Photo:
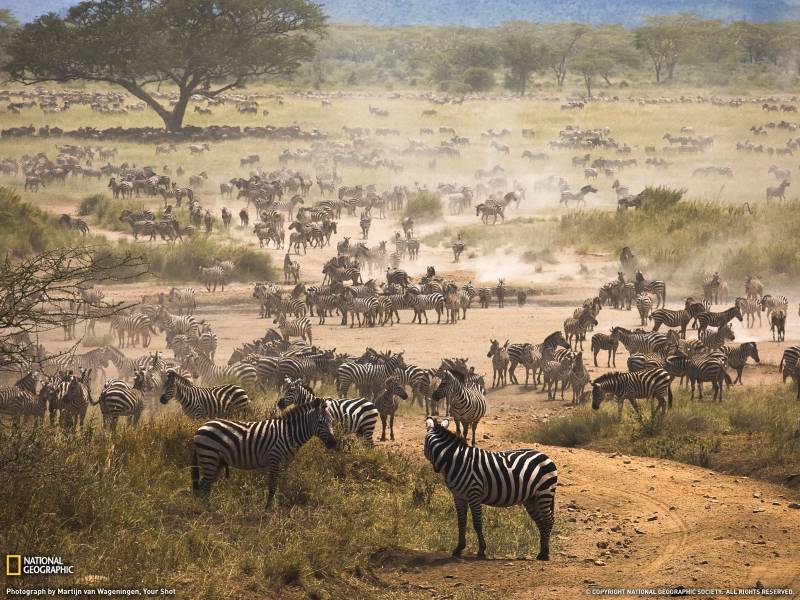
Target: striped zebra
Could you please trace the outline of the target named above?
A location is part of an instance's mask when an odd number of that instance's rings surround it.
[[[333,424],[340,426],[343,433],[355,435],[368,445],[372,444],[374,431],[379,415],[379,411],[374,403],[364,398],[353,399],[325,400],[325,406]],[[308,406],[319,400],[315,395],[312,389],[306,385],[299,379],[291,380],[286,378],[276,407],[282,410],[293,405]]]
[[[573,394],[573,405],[577,405],[581,402],[584,395],[584,388],[590,383],[591,379],[583,361],[582,353],[578,352],[574,357],[572,361],[572,368],[569,377],[568,383],[572,390]]]
[[[723,391],[725,382],[731,385],[731,379],[725,370],[726,360],[724,353],[720,352],[714,352],[710,354],[696,357],[690,359],[687,374],[691,387],[691,395],[690,399],[694,399],[695,387],[697,383],[699,394],[699,398],[701,401],[703,397],[702,382],[711,382],[713,391],[713,401],[722,401]]]
[[[636,399],[656,398],[661,414],[666,412],[667,405],[672,406],[671,375],[662,368],[655,368],[633,373],[612,372],[601,375],[592,382],[592,409],[597,410],[607,395],[613,395],[618,403],[618,420],[621,420],[624,400],[630,401],[637,415],[641,420],[641,412]]]
[[[127,344],[136,347],[140,340],[144,348],[150,345],[151,334],[155,334],[154,324],[148,316],[144,314],[139,313],[130,315],[115,315],[111,320],[110,329],[111,333],[117,336],[118,344],[119,348],[125,348],[127,338]]]
[[[280,471],[292,460],[301,446],[316,435],[329,449],[336,445],[331,426],[331,419],[323,401],[317,400],[310,404],[289,409],[278,418],[252,422],[241,422],[226,420],[211,420],[200,427],[194,435],[191,457],[191,476],[193,493],[207,501],[214,483],[219,476],[221,467],[234,467],[244,469],[263,469],[267,471],[269,487],[267,509],[272,505]]]
[[[36,395],[37,375],[33,372],[29,372],[16,382],[13,386],[0,388],[0,415],[11,416],[14,423],[18,423],[20,417],[27,421],[27,416],[33,416],[37,424],[41,423],[47,408],[45,394]]]
[[[385,326],[386,322],[390,322],[391,327],[394,325],[394,316],[395,310],[391,299],[387,296],[383,295],[376,296],[378,304],[378,313],[377,315],[380,322],[381,326]]]
[[[760,363],[760,359],[756,342],[746,342],[735,346],[723,345],[721,350],[725,355],[727,359],[727,366],[736,370],[737,376],[733,382],[733,385],[737,383],[742,384],[741,380],[743,371],[748,359],[752,358],[756,364]]]
[[[396,372],[398,378],[400,383],[411,388],[412,392],[412,404],[416,403],[425,410],[425,414],[434,414],[438,415],[438,403],[434,404],[431,400],[432,391],[437,387],[439,382],[436,369],[424,369],[414,365],[406,365],[406,367]]]
[[[481,308],[488,308],[491,300],[492,294],[492,289],[483,287],[478,290],[478,296],[480,303]]]
[[[463,426],[463,438],[467,439],[468,429],[472,427],[472,447],[476,445],[475,439],[477,426],[486,411],[485,391],[474,381],[470,379],[468,370],[464,361],[449,361],[444,361],[445,368],[441,369],[441,382],[432,395],[432,400],[439,402],[443,397],[447,399],[450,408],[449,412],[456,424],[456,435],[461,435],[461,429]]]
[[[672,328],[680,328],[680,334],[681,338],[686,338],[686,330],[690,321],[694,318],[698,318],[705,309],[702,303],[686,303],[688,304],[684,309],[676,310],[661,308],[654,310],[649,317],[653,320],[653,327],[652,331],[658,331],[661,325]]]
[[[704,329],[699,332],[699,340],[706,349],[715,350],[720,349],[726,342],[735,340],[735,336],[729,325],[723,324],[717,331]]]
[[[788,376],[796,380],[798,379],[797,363],[800,358],[800,346],[790,346],[784,350],[779,366],[784,384]]]
[[[617,326],[612,328],[612,334],[617,336],[629,354],[641,353],[646,354],[650,353],[657,354],[666,355],[670,346],[667,335],[657,332],[631,331],[622,327]]]
[[[627,365],[629,373],[633,373],[655,368],[660,368],[664,367],[665,360],[660,354],[646,354],[636,353],[629,356],[627,360]]]
[[[504,308],[504,304],[507,291],[504,279],[500,278],[498,282],[498,285],[495,287],[494,292],[498,302],[498,308]]]
[[[312,306],[317,307],[318,316],[320,325],[324,325],[327,315],[341,312],[342,300],[342,296],[338,294],[320,294],[315,296]]]
[[[754,327],[755,321],[755,317],[758,316],[759,322],[759,328],[763,325],[760,302],[757,299],[751,298],[736,297],[735,304],[740,307],[741,313],[747,318],[746,325],[749,328]]]
[[[406,271],[398,269],[393,269],[387,268],[386,275],[387,285],[391,286],[394,285],[404,288],[408,287],[410,283],[410,278]]]
[[[183,366],[193,374],[193,376],[206,383],[214,383],[229,382],[242,386],[255,387],[257,383],[257,373],[255,367],[248,363],[241,362],[230,365],[220,366],[215,364],[211,358],[204,354],[191,350]]]
[[[181,375],[174,369],[170,368],[165,372],[163,392],[160,398],[161,404],[166,404],[174,397],[180,404],[184,412],[188,417],[193,419],[227,417],[247,410],[250,404],[247,394],[240,386],[230,384],[213,387],[202,387],[196,386],[185,377]]]
[[[371,327],[375,325],[377,321],[379,308],[379,303],[376,296],[361,298],[349,294],[344,296],[344,301],[341,308],[349,313],[350,321],[350,327],[353,328],[357,319],[359,327],[366,325]]]
[[[510,361],[508,351],[509,342],[507,339],[505,344],[501,346],[498,340],[492,339],[490,342],[490,348],[486,356],[492,359],[493,373],[493,378],[492,387],[505,386],[507,382],[507,372]]]
[[[646,281],[641,271],[636,271],[634,286],[636,295],[646,292],[654,294],[656,298],[656,308],[664,307],[666,303],[666,286],[664,282],[659,280]]]
[[[578,317],[569,317],[564,322],[564,333],[568,343],[571,344],[574,338],[575,351],[578,349],[578,344],[580,344],[580,349],[583,350],[582,344],[585,338],[587,329],[591,326],[596,326],[598,323],[591,310],[584,309]]]
[[[351,385],[355,385],[361,390],[365,390],[374,394],[390,375],[395,375],[406,368],[402,353],[393,354],[389,351],[387,355],[381,355],[377,363],[364,363],[352,361],[345,362],[338,367],[335,376],[338,396],[342,398],[346,396]]]
[[[406,299],[413,309],[415,314],[411,322],[413,323],[418,321],[421,325],[421,320],[424,315],[427,325],[429,322],[427,315],[427,310],[434,310],[437,315],[437,324],[441,324],[441,318],[445,308],[445,301],[444,297],[441,293],[423,294],[415,294],[410,291],[406,291]]]
[[[593,354],[594,362],[594,366],[598,368],[597,356],[600,351],[606,350],[608,353],[607,367],[616,367],[615,361],[619,343],[619,335],[612,333],[611,335],[603,333],[597,333],[592,336],[591,341],[591,350]]]
[[[478,540],[478,558],[485,558],[486,543],[482,531],[482,505],[505,507],[522,504],[537,526],[539,532],[540,546],[537,560],[549,560],[549,540],[553,525],[557,474],[556,465],[548,456],[531,449],[524,449],[492,452],[469,447],[459,434],[448,431],[449,422],[446,418],[441,423],[429,416],[426,420],[426,433],[424,443],[424,453],[436,472],[443,475],[445,483],[452,493],[456,509],[458,525],[458,543],[452,553],[456,557],[461,556],[466,544],[467,510],[469,506]]]
[[[97,404],[99,404],[103,420],[103,426],[115,431],[117,420],[121,417],[128,417],[130,425],[137,425],[144,408],[144,395],[142,389],[145,384],[145,373],[137,370],[134,375],[134,385],[130,386],[122,380],[111,380],[105,384],[98,398]]]
[[[277,377],[279,382],[288,379],[291,381],[299,379],[303,381],[316,381],[322,379],[323,376],[329,373],[330,366],[335,358],[335,351],[323,351],[308,355],[300,356],[283,356],[278,359],[277,366]]]
[[[543,386],[547,389],[548,400],[555,400],[558,389],[558,384],[561,383],[561,399],[564,400],[564,393],[571,374],[573,361],[571,357],[566,357],[558,360],[549,357],[542,361],[541,368],[543,375]]]
[[[216,292],[217,286],[221,286],[221,291],[224,292],[229,273],[224,267],[220,265],[207,267],[203,266],[198,267],[199,277],[201,281],[205,286],[208,292]]]
[[[398,294],[391,293],[384,296],[391,302],[392,308],[392,320],[396,319],[398,323],[400,323],[399,310],[413,310],[412,300],[413,302],[413,294],[409,295],[406,292]]]
[[[91,392],[88,383],[91,377],[91,370],[81,372],[80,378],[71,373],[67,380],[59,387],[60,413],[59,422],[62,427],[72,429],[78,425],[83,426],[87,410],[89,405],[95,403],[92,401]]]
[[[697,316],[696,320],[698,327],[698,337],[701,337],[701,333],[705,331],[709,326],[716,327],[726,326],[732,319],[736,318],[741,322],[743,318],[741,307],[737,304],[721,312],[712,312],[708,311],[702,313]]]
[[[407,400],[408,396],[403,386],[396,376],[389,376],[384,383],[384,389],[376,395],[374,403],[378,411],[381,420],[382,430],[380,441],[386,441],[386,437],[387,419],[388,421],[391,442],[395,440],[393,428],[395,416],[399,404],[397,398]]]
[[[536,370],[544,348],[551,347],[554,349],[558,347],[569,350],[570,346],[560,331],[556,331],[547,336],[541,344],[519,343],[521,344],[510,344],[508,348],[509,360],[509,378],[514,385],[519,383],[515,374],[515,369],[517,365],[522,364],[526,370],[526,380],[525,385],[528,386],[529,374],[533,373],[535,385]]]
[[[478,293],[470,281],[458,291],[458,296],[462,312],[462,319],[466,319],[466,314],[468,309],[471,308],[471,304],[473,299]]]
[[[273,324],[277,325],[284,340],[288,341],[290,337],[300,337],[309,344],[313,344],[312,337],[311,323],[309,318],[305,317],[289,320],[288,321],[286,315],[281,313],[273,320]]]
[[[191,315],[196,309],[196,301],[194,288],[180,288],[172,287],[169,292],[168,297],[168,301],[176,306],[178,310],[178,314],[183,315],[185,310],[187,315]]]
[[[112,346],[105,346],[104,349],[106,358],[117,368],[118,377],[124,380],[127,380],[132,378],[138,365],[137,360],[126,357],[122,351]]]
[[[761,297],[760,303],[761,311],[766,312],[766,317],[769,322],[773,312],[779,310],[784,312],[784,314],[788,314],[789,308],[789,300],[784,296],[773,296],[768,293]]]
[[[773,341],[785,341],[786,312],[782,310],[774,310],[770,316],[770,329],[773,337]]]

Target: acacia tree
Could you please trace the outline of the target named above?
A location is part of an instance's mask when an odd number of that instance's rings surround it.
[[[663,76],[666,72],[667,79],[672,80],[674,75],[674,71],[681,57],[687,50],[691,42],[691,31],[698,22],[697,17],[691,14],[684,14],[672,16],[648,17],[645,25],[636,30],[636,45],[646,53],[652,63],[657,82],[661,82]]]
[[[579,52],[579,41],[592,29],[588,25],[577,23],[568,23],[564,24],[558,24],[548,27],[547,36],[547,61],[556,78],[556,82],[559,88],[563,87],[568,69],[568,62]]]
[[[531,32],[509,30],[502,33],[502,39],[500,45],[500,52],[503,63],[509,70],[507,81],[514,90],[522,97],[525,93],[527,84],[532,74],[542,67],[545,54],[545,50],[541,43],[537,43]]]
[[[322,33],[326,21],[320,6],[307,0],[91,0],[72,7],[64,18],[50,13],[19,29],[6,47],[10,57],[5,66],[12,79],[28,84],[50,81],[64,82],[74,80],[100,81],[120,86],[144,102],[160,116],[169,131],[180,130],[189,100],[195,93],[211,98],[257,77],[291,73],[314,54],[314,37]],[[177,102],[171,106],[148,89],[148,85],[172,83],[178,90]]]

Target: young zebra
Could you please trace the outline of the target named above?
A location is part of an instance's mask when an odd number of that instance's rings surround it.
[[[572,369],[567,382],[572,389],[573,395],[573,405],[578,405],[581,401],[584,395],[584,389],[590,382],[590,377],[583,362],[582,353],[578,352],[572,360]]]
[[[685,338],[688,324],[694,318],[698,320],[705,309],[702,303],[687,303],[686,308],[679,310],[671,310],[663,308],[657,309],[652,312],[650,316],[654,323],[652,331],[658,331],[661,325],[668,327],[673,327],[680,328],[680,337]]]
[[[641,271],[637,271],[635,275],[635,293],[640,294],[646,292],[654,294],[656,297],[656,308],[664,307],[666,303],[666,286],[664,282],[659,280],[646,281]]]
[[[200,419],[232,416],[249,408],[250,401],[246,393],[241,387],[234,385],[224,385],[213,387],[203,387],[195,386],[185,377],[181,375],[174,369],[170,368],[165,372],[163,392],[160,398],[161,404],[167,404],[171,398],[175,398],[180,404],[185,414],[190,418]]]
[[[432,395],[432,399],[437,402],[446,397],[450,408],[450,413],[456,423],[456,434],[461,436],[461,429],[463,425],[463,436],[466,441],[469,426],[472,428],[472,447],[476,444],[475,438],[477,425],[486,412],[485,392],[475,381],[470,379],[466,364],[462,361],[451,361],[444,361],[445,368],[441,370],[441,382]]]
[[[388,376],[396,375],[406,367],[403,357],[403,352],[394,354],[390,351],[386,356],[381,355],[377,363],[366,363],[351,361],[345,362],[338,367],[335,377],[338,395],[341,399],[346,396],[351,385],[355,385],[362,390],[368,390],[376,393]]]
[[[209,267],[202,266],[198,267],[200,280],[205,286],[208,292],[216,292],[217,286],[221,286],[221,291],[224,292],[228,276],[228,271],[221,265],[217,265]]]
[[[550,359],[542,361],[541,370],[543,374],[543,386],[546,386],[548,396],[548,400],[555,400],[559,382],[561,383],[561,399],[564,399],[565,388],[569,381],[572,370],[573,361],[572,357],[566,357],[559,360]]]
[[[478,291],[478,296],[481,308],[488,308],[491,300],[492,292],[491,288],[480,288]]]
[[[735,340],[735,336],[731,328],[726,323],[717,330],[703,330],[699,332],[699,340],[702,344],[703,347],[709,350],[719,350],[726,342]]]
[[[465,440],[458,434],[448,431],[449,422],[446,418],[441,423],[429,416],[426,420],[426,434],[424,444],[424,453],[436,472],[443,475],[445,483],[453,495],[458,521],[458,543],[452,554],[457,557],[461,555],[466,544],[467,507],[471,510],[473,526],[478,538],[478,558],[485,558],[486,543],[482,532],[482,505],[505,507],[522,504],[539,529],[540,545],[537,560],[549,560],[549,539],[554,521],[554,507],[557,478],[556,465],[548,456],[531,449],[524,449],[494,452],[468,447]]]
[[[667,405],[671,408],[673,396],[670,385],[672,378],[668,372],[662,368],[656,368],[633,373],[612,372],[601,375],[592,382],[592,409],[597,410],[607,395],[614,395],[618,403],[618,420],[621,420],[624,400],[629,399],[638,417],[641,418],[641,412],[636,399],[642,399],[655,398],[662,414],[666,412]]]
[[[652,309],[652,298],[647,292],[636,295],[635,304],[640,316],[641,326],[647,325],[647,320],[649,319]]]
[[[313,344],[312,337],[311,323],[309,317],[304,317],[296,319],[288,320],[285,314],[281,313],[273,320],[273,324],[277,324],[283,338],[288,341],[290,337],[300,337],[309,344]]]
[[[33,372],[29,372],[10,387],[0,388],[0,415],[11,416],[15,425],[22,416],[26,422],[28,416],[33,416],[38,425],[42,422],[46,409],[46,396],[42,394],[36,396],[37,375]]]
[[[144,395],[142,389],[145,382],[145,373],[138,370],[134,374],[134,383],[132,387],[120,380],[111,380],[106,383],[97,401],[103,417],[103,426],[115,431],[118,418],[128,416],[130,425],[137,425],[144,408]]]
[[[492,387],[505,386],[507,382],[506,377],[509,364],[509,358],[508,349],[509,343],[508,339],[503,346],[500,347],[499,340],[490,340],[491,345],[487,357],[492,358],[493,374],[493,378]]]
[[[271,508],[280,471],[293,459],[299,448],[315,435],[330,449],[336,445],[331,426],[331,418],[325,406],[325,402],[318,399],[312,403],[287,410],[281,417],[256,422],[241,422],[226,420],[211,420],[200,427],[194,435],[191,457],[191,469],[192,489],[194,494],[208,501],[212,487],[219,475],[221,467],[234,467],[244,469],[266,469],[269,485],[267,508]]]
[[[397,399],[398,397],[404,400],[408,400],[408,395],[396,376],[389,376],[384,383],[384,390],[376,396],[374,403],[379,413],[382,426],[382,431],[380,441],[386,441],[386,429],[388,420],[391,441],[395,440],[393,428],[395,415],[399,404]]]
[[[702,313],[697,316],[696,320],[698,328],[698,338],[702,339],[702,333],[710,326],[720,328],[727,325],[734,318],[743,321],[743,317],[741,308],[738,304],[721,312],[712,312],[708,311]]]
[[[784,341],[785,335],[786,311],[779,309],[775,309],[770,315],[770,326],[773,338],[773,341]]]
[[[616,367],[615,360],[619,344],[619,338],[618,333],[607,334],[601,333],[597,333],[592,336],[591,343],[591,349],[593,353],[594,361],[594,366],[598,367],[597,357],[600,351],[604,350],[608,351],[607,367]]]
[[[713,352],[710,354],[701,356],[690,359],[687,371],[687,375],[691,386],[691,395],[690,399],[694,399],[695,385],[696,383],[699,390],[699,399],[702,400],[703,396],[702,383],[707,381],[712,383],[713,395],[713,401],[722,401],[724,382],[731,386],[731,379],[725,370],[726,360],[724,353],[720,352]]]
[[[596,326],[598,322],[590,310],[584,309],[579,317],[570,317],[564,321],[564,333],[569,344],[574,340],[576,351],[578,348],[580,342],[580,351],[584,350],[582,344],[585,339],[587,329],[591,326]]]
[[[760,363],[760,359],[756,342],[746,342],[737,346],[733,346],[723,345],[721,350],[725,355],[727,359],[727,366],[736,370],[737,376],[733,383],[734,384],[738,383],[742,386],[742,374],[748,358],[752,358],[756,364]]]
[[[758,300],[753,298],[747,298],[739,297],[735,299],[735,304],[740,307],[741,312],[747,319],[746,326],[750,328],[754,327],[755,317],[758,316],[759,320],[759,328],[763,324],[761,312],[761,306]]]
[[[179,316],[185,313],[188,315],[192,315],[196,308],[195,288],[178,288],[172,287],[169,292],[167,299],[177,307]]]
[[[413,309],[415,314],[411,322],[413,323],[418,321],[420,325],[423,315],[426,320],[426,324],[430,323],[427,316],[427,310],[435,310],[437,317],[437,324],[441,324],[441,319],[445,306],[445,301],[444,297],[441,293],[423,294],[415,294],[410,291],[406,291],[406,300]]]

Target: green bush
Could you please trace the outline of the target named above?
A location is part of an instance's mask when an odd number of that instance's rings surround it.
[[[469,88],[472,91],[483,91],[490,90],[495,84],[493,72],[490,69],[478,67],[473,67],[465,70],[462,77],[464,82]]]
[[[572,447],[581,446],[598,437],[604,437],[615,425],[614,418],[611,413],[604,411],[593,411],[590,406],[584,405],[570,412],[566,416],[541,423],[534,428],[533,437],[534,441],[545,444]]]
[[[404,212],[404,217],[410,217],[419,221],[433,221],[441,218],[443,213],[441,196],[437,193],[427,192],[418,192],[411,195],[407,201]]]

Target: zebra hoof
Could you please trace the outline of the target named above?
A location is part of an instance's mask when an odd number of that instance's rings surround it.
[[[537,555],[536,559],[542,561],[549,561],[549,553],[541,552]]]
[[[486,557],[485,550],[479,550],[476,556],[477,559],[484,559],[485,561]]]
[[[452,556],[455,558],[460,558],[462,554],[462,548],[455,548],[452,552]]]

